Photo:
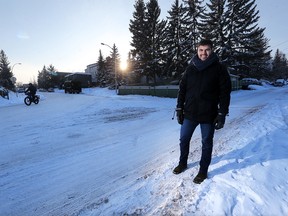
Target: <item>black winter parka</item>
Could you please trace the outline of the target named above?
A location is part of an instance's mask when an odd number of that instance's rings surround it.
[[[200,123],[213,123],[218,113],[221,113],[225,115],[228,114],[229,110],[231,87],[231,83],[230,76],[227,70],[223,65],[219,63],[218,59],[203,70],[199,71],[194,64],[190,64],[185,71],[179,85],[179,89],[177,101],[177,108],[182,108],[184,111],[184,117],[188,119],[197,121]]]

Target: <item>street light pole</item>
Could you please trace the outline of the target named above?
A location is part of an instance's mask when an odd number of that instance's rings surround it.
[[[115,51],[112,47],[107,44],[103,43],[100,44],[108,47],[112,50],[112,51],[114,55],[114,70],[115,78],[114,76],[115,82],[115,87],[116,93],[117,95],[118,84],[117,86],[117,81],[116,66],[116,55]]]
[[[12,69],[12,75],[13,73],[14,66],[18,64],[21,65],[20,61],[19,63],[17,63],[13,64]]]
[[[21,65],[21,63],[19,62],[14,64],[13,65],[11,71],[11,72],[13,76],[13,77],[10,78],[13,80],[11,80],[13,83],[14,85],[16,81],[16,79],[13,73],[14,66],[18,64]],[[18,98],[18,92],[16,91],[16,87],[15,89],[16,93],[16,94]]]

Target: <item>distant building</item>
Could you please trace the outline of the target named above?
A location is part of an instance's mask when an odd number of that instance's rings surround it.
[[[92,83],[95,85],[97,81],[97,76],[96,78],[98,70],[97,69],[97,63],[95,63],[87,65],[87,69],[86,67],[85,72],[87,74],[91,74],[92,78]]]

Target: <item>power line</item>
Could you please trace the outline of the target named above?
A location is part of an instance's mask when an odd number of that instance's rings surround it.
[[[275,45],[272,47],[270,48],[273,48],[288,42],[288,40],[286,40],[282,42],[276,45]]]

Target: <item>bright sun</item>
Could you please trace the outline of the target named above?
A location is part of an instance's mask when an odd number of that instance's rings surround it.
[[[121,60],[120,65],[120,69],[122,70],[126,70],[127,68],[127,63],[125,59],[125,61]]]

